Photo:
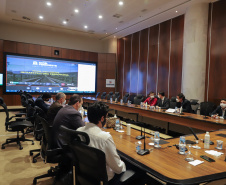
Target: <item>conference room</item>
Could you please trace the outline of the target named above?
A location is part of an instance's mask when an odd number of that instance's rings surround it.
[[[85,121],[90,122],[86,116],[88,107],[97,101],[101,101],[109,106],[108,118],[107,122],[121,123],[122,129],[107,128],[105,131],[110,133],[114,141],[118,154],[128,167],[134,168],[135,176],[140,173],[145,177],[144,184],[206,184],[225,183],[226,172],[225,155],[225,106],[226,91],[224,83],[226,78],[225,67],[225,12],[226,4],[225,0],[159,0],[131,1],[127,0],[106,2],[88,0],[84,1],[70,0],[66,1],[0,0],[0,71],[1,123],[0,144],[6,143],[6,139],[19,137],[23,138],[20,145],[15,142],[4,145],[1,150],[0,184],[32,184],[35,177],[46,174],[50,168],[54,169],[58,162],[47,162],[40,152],[42,141],[41,136],[35,132],[36,128],[32,119],[27,115],[33,106],[32,102],[45,93],[50,93],[52,97],[49,103],[57,101],[56,94],[62,92],[66,94],[66,105],[74,94],[78,94],[82,97]],[[11,131],[7,124],[15,120],[26,123],[17,130]],[[36,183],[45,185],[54,183],[56,174],[51,177],[38,179]],[[183,154],[179,154],[179,144],[181,136],[185,136],[187,151]],[[211,143],[208,150],[204,148],[206,132],[209,132]],[[183,106],[185,98],[190,104],[191,110],[188,114]],[[149,105],[153,95],[160,104]],[[159,147],[155,146],[154,138],[157,134],[160,140]],[[137,144],[143,152],[148,151],[146,155],[141,155],[136,150]],[[195,163],[185,160],[189,155],[193,156]],[[160,106],[168,98],[169,107]],[[8,110],[9,117],[14,116],[11,120],[6,120]],[[222,149],[219,149],[220,141],[223,141]],[[213,159],[216,162],[208,162],[209,158]],[[184,94],[184,99],[179,95]],[[33,150],[38,152],[29,152]]]

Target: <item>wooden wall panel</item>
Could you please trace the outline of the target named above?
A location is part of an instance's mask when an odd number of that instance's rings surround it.
[[[80,51],[76,50],[70,50],[70,59],[75,60],[81,60],[80,57]]]
[[[206,88],[206,100],[209,101],[219,104],[221,98],[226,98],[226,90],[225,86],[226,76],[225,68],[226,54],[225,50],[226,46],[226,11],[225,13],[226,5],[226,1],[221,0],[214,3],[212,8],[209,8],[213,10],[209,15],[209,16],[213,15],[212,16],[209,20],[209,29],[208,41],[209,39],[208,46],[208,55],[210,55],[210,61],[208,57],[207,60],[207,65],[209,68],[207,67],[207,77],[206,81],[208,82]],[[211,25],[211,21],[212,19],[212,23]],[[210,48],[209,44],[211,44]]]
[[[40,46],[41,54],[39,55],[46,57],[51,57],[52,48],[49,46]]]
[[[33,44],[29,44],[29,55],[33,55],[40,56],[41,52],[41,46],[39,45]]]
[[[1,65],[0,69],[0,73],[3,73],[3,40],[0,40],[0,67]],[[2,92],[2,87],[0,87],[1,91],[0,89],[0,96]]]
[[[118,57],[117,68],[117,73],[118,77],[120,76],[121,78],[117,78],[117,91],[119,91],[121,95],[122,98],[124,96],[123,91],[124,81],[123,77],[124,79],[123,71],[124,73],[124,41],[125,43],[124,38],[120,38],[122,39],[118,39],[117,44],[117,53]]]
[[[171,46],[170,63],[170,67],[169,90],[169,97],[175,96],[179,93],[181,92],[182,70],[183,50],[183,43],[184,23],[184,15],[182,15],[172,20],[171,40]]]
[[[124,67],[124,80],[123,77],[118,77],[119,79],[123,79],[124,81],[124,85],[123,94],[131,92],[130,91],[130,85],[131,81],[130,78],[131,72],[130,74],[131,70],[130,68],[131,66],[131,55],[132,57],[131,52],[133,51],[131,51],[132,35],[130,35],[125,37],[125,51],[124,58],[125,56]],[[120,62],[122,61],[117,61]]]
[[[16,42],[12,41],[8,41],[4,40],[3,43],[3,51],[6,52],[16,53],[17,49],[16,50],[17,45]]]
[[[16,49],[17,49],[16,53],[23,54],[29,54],[29,44],[25,43],[21,43],[20,42],[16,43]]]
[[[89,61],[89,52],[85,51],[80,51],[80,60]]]
[[[159,53],[158,72],[158,92],[162,91],[165,92],[165,96],[168,97],[168,81],[169,69],[170,45],[170,28],[171,20],[170,20],[160,24],[160,28],[159,43]]]
[[[139,43],[140,37],[140,32],[135,32],[137,33],[134,33],[132,37],[133,37],[132,42],[132,52],[131,50],[132,54],[131,67],[131,74],[130,81],[131,79],[130,86],[130,93],[133,94],[137,94],[138,90],[138,71],[139,67],[140,53]]]
[[[146,91],[147,85],[147,66],[148,48],[148,37],[149,29],[145,29],[141,31],[140,40],[140,54],[139,65],[138,82],[138,94],[142,94],[146,96],[147,89]]]
[[[149,47],[148,56],[149,54],[148,61],[148,67],[147,65],[148,70],[147,89],[147,93],[152,92],[150,91],[157,93],[157,76],[158,58],[158,41],[159,29],[159,25],[154,25],[156,26],[150,27],[149,32]]]
[[[94,52],[89,52],[89,61],[96,62],[98,61],[98,54]]]

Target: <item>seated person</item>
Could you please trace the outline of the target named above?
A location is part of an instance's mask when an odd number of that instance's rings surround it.
[[[183,93],[179,93],[177,96],[177,100],[176,98],[177,103],[177,107],[180,108],[182,105],[182,112],[193,113],[191,106],[191,104],[189,100],[185,99],[185,97]]]
[[[75,94],[71,96],[67,105],[59,110],[53,122],[52,133],[52,137],[55,138],[53,142],[54,142],[53,144],[55,148],[63,148],[61,147],[63,143],[62,140],[59,135],[61,134],[59,129],[61,125],[63,125],[68,128],[76,130],[78,128],[82,126],[84,126],[84,122],[82,121],[82,117],[79,111],[78,111],[79,109],[82,105],[83,101],[81,97],[77,94]]]
[[[154,97],[154,92],[151,92],[150,91],[149,96],[144,102],[144,103],[148,102],[146,103],[151,106],[155,106],[157,103],[157,98]]]
[[[164,109],[168,109],[170,106],[170,100],[169,99],[165,97],[165,93],[163,92],[159,92],[158,94],[158,98],[159,98],[156,105],[157,108],[160,107]]]
[[[47,103],[51,97],[51,94],[49,93],[44,93],[44,94],[36,99],[35,104],[37,106],[40,108],[47,114],[48,110],[50,106],[51,105]]]
[[[108,176],[108,183],[109,185],[113,185],[113,184],[118,181],[115,179],[119,179],[119,175],[114,175],[116,174],[114,173],[119,174],[125,171],[126,169],[125,163],[121,160],[116,150],[116,146],[115,145],[112,137],[108,132],[102,131],[101,127],[102,128],[105,124],[106,122],[106,118],[108,111],[108,106],[101,102],[96,102],[88,107],[88,118],[90,122],[91,123],[88,123],[83,127],[78,128],[77,131],[80,131],[85,132],[89,135],[90,139],[90,143],[89,146],[102,150],[105,153],[106,157],[106,168]]]
[[[52,126],[54,119],[60,109],[64,107],[62,106],[66,104],[66,95],[64,93],[60,92],[61,93],[57,93],[56,97],[56,101],[51,105],[47,113],[47,120],[50,125],[51,126]]]
[[[223,117],[221,118],[226,119],[226,99],[221,99],[220,106],[217,107],[211,114],[212,117],[215,118],[218,116]]]

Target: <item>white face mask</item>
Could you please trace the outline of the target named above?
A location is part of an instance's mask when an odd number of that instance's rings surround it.
[[[160,98],[160,95],[158,95],[158,98]]]
[[[66,100],[63,100],[65,101],[61,104],[64,105],[66,104]]]
[[[176,99],[176,102],[179,102],[179,99]]]
[[[224,108],[222,109],[226,108],[226,104],[222,103],[220,103],[221,108]]]
[[[151,99],[155,98],[153,97],[155,96],[150,96]]]

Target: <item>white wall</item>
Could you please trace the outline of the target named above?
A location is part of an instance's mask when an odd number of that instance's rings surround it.
[[[102,41],[96,38],[92,35],[87,34],[87,36],[85,35],[79,34],[73,31],[66,31],[62,32],[62,30],[58,30],[55,28],[49,28],[34,26],[29,26],[21,24],[13,23],[0,22],[0,39],[28,43],[37,44],[64,48],[95,52],[104,53],[116,53],[117,49],[117,39],[112,39],[116,41],[108,40]]]

